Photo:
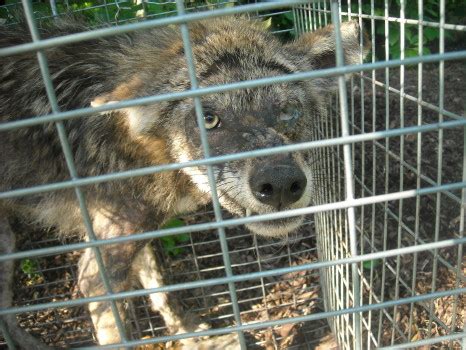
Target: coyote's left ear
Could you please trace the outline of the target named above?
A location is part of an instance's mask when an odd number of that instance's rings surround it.
[[[300,62],[296,62],[305,70],[315,70],[336,67],[336,47],[334,27],[332,24],[312,32],[301,35],[297,40],[286,46],[293,53],[298,55],[297,57]],[[345,64],[349,65],[362,63],[369,50],[369,40],[367,35],[361,29],[357,21],[341,22],[341,37],[345,60]],[[332,91],[337,89],[337,77],[324,77],[313,80],[317,89]],[[363,47],[361,51],[360,44],[361,36],[363,36]]]

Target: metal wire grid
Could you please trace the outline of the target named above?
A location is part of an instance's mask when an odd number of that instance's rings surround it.
[[[297,322],[327,318],[342,315],[340,326],[345,325],[350,332],[343,332],[342,327],[338,327],[338,322],[333,322],[333,326],[340,340],[350,348],[352,343],[356,349],[362,345],[362,332],[357,329],[362,326],[356,316],[352,322],[348,322],[351,316],[364,312],[370,313],[374,310],[381,310],[385,315],[388,308],[407,303],[419,303],[448,295],[457,296],[465,292],[465,288],[457,284],[455,289],[444,291],[438,291],[434,285],[430,293],[423,295],[413,295],[407,298],[387,301],[381,300],[380,304],[365,304],[365,301],[358,292],[359,283],[355,282],[361,276],[363,294],[365,285],[373,286],[374,278],[370,277],[369,282],[364,273],[364,267],[362,262],[359,266],[355,264],[362,261],[369,262],[382,258],[384,263],[383,275],[388,273],[388,258],[397,257],[395,273],[398,285],[402,281],[399,277],[399,261],[401,254],[422,252],[433,248],[437,253],[439,248],[450,247],[458,247],[458,262],[462,255],[461,246],[465,241],[464,236],[457,235],[458,239],[440,240],[437,234],[431,244],[419,240],[420,244],[404,246],[398,244],[396,248],[380,250],[372,245],[368,254],[362,242],[367,242],[367,237],[362,236],[359,247],[361,255],[355,250],[358,242],[355,233],[358,229],[361,233],[365,232],[363,225],[350,220],[346,220],[347,211],[343,210],[369,205],[373,208],[381,204],[384,208],[384,239],[387,235],[390,208],[387,203],[391,200],[397,200],[401,201],[408,198],[420,199],[422,195],[434,194],[457,191],[461,191],[461,203],[464,203],[464,193],[465,179],[463,175],[462,180],[451,184],[444,184],[440,181],[436,181],[432,184],[428,183],[431,187],[423,188],[419,185],[415,191],[406,190],[401,186],[397,192],[393,192],[386,190],[386,194],[376,195],[375,190],[371,193],[366,189],[368,195],[353,200],[351,194],[342,200],[340,194],[345,190],[345,186],[337,181],[333,184],[338,184],[335,188],[336,193],[323,193],[323,197],[328,198],[322,204],[307,208],[280,213],[237,219],[222,220],[217,201],[216,208],[217,223],[199,224],[181,228],[163,230],[136,235],[133,239],[144,239],[185,232],[193,232],[202,229],[222,228],[227,226],[265,219],[284,217],[306,213],[322,213],[317,216],[319,223],[319,234],[333,232],[338,233],[329,240],[324,236],[320,239],[320,248],[322,255],[329,252],[329,257],[336,260],[305,264],[299,266],[249,273],[242,275],[231,275],[226,277],[212,278],[201,283],[195,282],[182,283],[152,290],[126,292],[100,297],[73,300],[61,302],[47,303],[25,307],[17,307],[7,310],[0,310],[0,314],[5,314],[32,311],[52,307],[70,307],[76,305],[81,305],[94,300],[113,300],[123,297],[139,296],[162,290],[179,290],[196,287],[205,287],[229,282],[230,292],[232,296],[233,311],[237,324],[229,329],[216,329],[199,333],[199,335],[219,334],[231,331],[240,331],[248,329],[262,328],[290,322]],[[243,154],[212,158],[180,165],[159,166],[122,173],[83,179],[76,178],[69,182],[40,186],[35,188],[14,190],[0,194],[0,198],[5,198],[61,188],[75,187],[79,198],[79,190],[76,186],[88,183],[93,183],[132,176],[139,176],[158,171],[178,169],[185,166],[204,164],[209,165],[219,162],[253,156],[264,155],[308,148],[321,150],[325,156],[329,156],[327,163],[335,169],[334,176],[338,179],[342,178],[343,170],[339,165],[340,163],[339,154],[345,152],[346,156],[344,162],[346,166],[345,172],[347,179],[346,184],[352,184],[350,163],[352,159],[349,155],[349,145],[354,145],[359,142],[371,141],[375,146],[379,140],[385,140],[391,137],[400,136],[450,128],[463,128],[466,124],[464,119],[454,113],[444,110],[443,105],[439,104],[437,110],[446,116],[456,120],[427,124],[411,127],[405,127],[401,124],[399,128],[381,131],[374,131],[364,134],[348,135],[349,118],[344,118],[348,111],[344,89],[344,82],[340,78],[340,99],[343,117],[341,123],[346,124],[345,133],[341,137],[339,133],[332,131],[332,121],[322,121],[323,128],[326,139],[322,139],[321,135],[316,135],[316,140],[305,144],[288,146],[277,149],[257,151]],[[328,271],[332,268],[332,273],[323,274],[323,279],[327,278],[325,285],[327,289],[327,306],[331,311],[284,320],[242,325],[238,321],[238,304],[234,297],[235,283],[243,281],[294,272],[320,269]],[[336,69],[313,72],[305,72],[289,76],[226,85],[222,87],[205,88],[172,95],[164,95],[121,103],[118,107],[133,105],[141,103],[152,103],[158,100],[177,99],[183,97],[196,97],[209,93],[247,87],[251,87],[283,81],[288,81],[306,79],[327,75],[339,75],[349,72],[368,71],[380,68],[398,67],[402,64],[422,64],[422,62],[433,62],[441,60],[457,59],[466,58],[466,51],[455,52],[407,59],[403,61],[395,60],[388,62],[367,64],[356,67],[340,67]],[[103,29],[90,33],[85,33],[69,37],[65,39],[61,38],[40,41],[36,39],[34,43],[6,49],[0,52],[0,56],[43,48],[83,39],[100,35],[111,35],[118,32],[123,32],[153,25],[175,24],[216,15],[222,15],[246,11],[250,12],[278,7],[283,4],[272,3],[252,5],[235,8],[229,8],[210,13],[183,15],[183,4],[179,1],[177,5],[181,13],[172,19],[162,20],[155,22],[144,22],[121,27],[113,32]],[[0,261],[15,258],[37,256],[45,254],[64,252],[87,247],[97,247],[104,244],[123,242],[128,238],[117,238],[113,240],[97,241],[86,243],[76,243],[61,247],[43,248],[32,251],[20,252],[1,256]],[[0,125],[0,129],[9,130],[23,126],[36,124],[47,121],[56,121],[60,131],[60,122],[66,119],[95,113],[96,109],[84,109],[64,113],[55,108],[53,115]],[[346,281],[346,285],[338,284],[340,293],[333,302],[330,297],[328,288],[332,287],[328,281],[331,277],[338,282],[343,271],[345,278],[340,281]],[[408,345],[410,346],[428,344],[443,340],[457,339],[464,337],[464,333],[452,333],[437,339],[429,339]],[[185,337],[191,334],[168,337],[161,337],[151,340],[127,341],[126,345],[134,345]],[[320,16],[319,3],[310,5],[294,13],[299,14],[302,10],[313,15],[315,20],[315,12]],[[223,256],[226,260],[226,267],[231,266],[228,260],[226,238],[220,231],[220,239],[224,252]],[[339,11],[338,4],[332,1],[332,10],[333,18],[337,18]],[[367,330],[371,330],[370,322],[363,317],[362,324]],[[31,10],[25,1],[26,14],[32,19]],[[398,218],[398,228],[404,229],[402,218]],[[42,69],[46,70],[46,64],[39,54]],[[435,261],[443,263],[439,256],[434,253]],[[290,5],[302,3],[304,1],[290,1]],[[350,263],[354,273],[349,279]],[[308,23],[310,18],[305,15],[302,19],[307,18],[302,23]],[[385,87],[387,91],[391,91],[390,86],[386,81]],[[336,118],[333,126],[339,127],[338,118]],[[461,215],[460,224],[462,233],[463,221],[463,215]],[[400,97],[405,97],[404,91],[400,89]],[[45,81],[51,83],[45,71]],[[391,152],[385,152],[385,157],[391,157]],[[347,252],[350,246],[352,251],[350,258]],[[335,304],[339,304],[337,310],[331,310]],[[369,340],[375,344],[374,337],[370,335]],[[198,116],[202,116],[202,111],[198,107]],[[456,26],[455,29],[464,30],[464,27]],[[189,45],[187,38],[185,33],[185,44]],[[333,153],[329,147],[333,147],[337,151]],[[385,149],[390,151],[386,140]],[[349,228],[351,232],[350,237],[346,234]],[[341,47],[341,43],[337,41],[337,48]],[[62,141],[66,147],[66,136]],[[375,268],[371,267],[371,276],[372,276]],[[323,3],[323,11],[328,13]],[[53,103],[53,90],[50,94]],[[297,19],[297,28],[299,28],[299,19]],[[404,164],[401,151],[401,163]],[[461,273],[457,266],[457,275]],[[357,306],[362,300],[363,306]],[[446,27],[440,24],[441,30]],[[371,16],[372,20],[376,20],[375,16]],[[388,15],[384,18],[388,23]],[[102,112],[109,108],[101,108]],[[423,179],[420,173],[417,177]],[[375,233],[372,229],[372,239]],[[375,292],[370,295],[375,298]],[[420,27],[425,24],[419,22]],[[350,120],[354,121],[354,114]],[[388,248],[386,244],[382,248]],[[393,324],[393,330],[397,325]],[[356,127],[353,121],[352,126]],[[375,215],[373,210],[372,218]],[[373,81],[373,86],[377,85]],[[351,187],[346,186],[346,190]],[[335,248],[335,253],[331,251]],[[339,277],[335,278],[339,272]],[[328,171],[329,167],[324,169]],[[379,334],[381,329],[379,325]],[[90,229],[90,224],[87,218]]]
[[[49,0],[49,6],[44,6],[44,9],[39,9],[34,12],[35,18],[38,20],[48,19],[69,13],[88,13],[92,14],[92,11],[104,9],[105,13],[104,18],[100,18],[107,24],[120,24],[128,22],[134,22],[143,19],[151,19],[161,17],[173,16],[177,14],[176,6],[173,1],[156,1],[146,0],[137,2],[142,11],[138,13],[133,18],[122,18],[122,12],[133,9],[126,0],[103,0],[101,4],[96,4],[92,6],[87,6],[83,8],[76,8],[67,0],[60,3],[55,0]],[[217,0],[209,4],[200,4],[192,1],[187,3],[186,11],[200,11],[215,8],[219,8],[236,5],[237,0]],[[20,0],[16,2],[7,4],[0,7],[4,12],[2,16],[7,23],[15,23],[15,12],[22,11],[22,5]],[[157,10],[151,11],[152,7]],[[100,25],[96,22],[95,27]]]
[[[458,288],[465,285],[463,248],[461,244],[450,251],[433,250],[425,254],[415,253],[411,256],[398,256],[394,259],[383,259],[381,263],[374,260],[369,265],[359,264],[360,282],[354,279],[347,268],[328,270],[322,276],[328,309],[342,309],[358,301],[365,303],[383,302],[388,293],[394,299],[418,295],[421,289],[433,291],[445,288],[445,279],[438,274],[450,276],[454,283],[449,287]],[[359,253],[382,251],[392,247],[412,246],[447,238],[463,237],[464,217],[464,192],[452,191],[429,197],[436,207],[429,207],[424,197],[418,196],[410,200],[400,199],[394,203],[385,202],[369,206],[361,206],[358,211],[356,228],[359,234]],[[363,197],[403,190],[407,187],[419,189],[425,186],[435,186],[441,184],[444,171],[442,159],[443,154],[453,150],[444,146],[444,131],[440,129],[435,133],[425,135],[418,133],[410,139],[403,137],[368,143],[353,143],[354,180],[357,191]],[[392,128],[394,124],[401,128],[410,125],[422,125],[444,121],[445,62],[440,60],[437,71],[439,84],[437,105],[423,101],[423,64],[419,63],[417,69],[417,93],[407,94],[405,88],[405,68],[402,64],[395,72],[399,77],[399,89],[393,88],[393,72],[385,68],[385,82],[379,81],[375,69],[370,77],[361,72],[357,90],[354,81],[350,81],[351,91],[360,91],[360,102],[355,94],[351,95],[350,104],[352,133],[356,134]],[[407,344],[414,339],[419,318],[424,318],[429,338],[434,325],[438,334],[452,334],[464,325],[464,302],[456,296],[444,302],[451,303],[446,316],[436,312],[438,301],[410,303],[402,311],[396,306],[392,309],[382,309],[379,313],[368,312],[362,320],[362,333],[356,329],[358,321],[346,315],[333,320],[332,328],[346,348],[371,347],[401,343]],[[374,0],[370,4],[370,13],[363,13],[361,0],[357,4],[357,11],[352,13],[352,5],[350,0],[345,4],[340,4],[340,16],[359,20],[360,25],[364,20],[371,21],[365,23],[371,32],[372,62],[376,61],[375,20],[385,21],[385,59],[389,60],[389,22],[401,23],[400,55],[404,58],[404,35],[405,25],[412,24],[417,25],[419,38],[423,37],[423,26],[440,27],[439,53],[445,52],[445,30],[465,31],[464,25],[445,24],[445,2],[439,4],[440,21],[436,23],[423,21],[423,1],[418,1],[418,19],[406,19],[403,0],[399,17],[390,17],[388,0],[384,2],[385,16],[375,16]],[[347,217],[340,212],[324,212],[316,218],[321,255],[329,259],[334,259],[350,255]],[[295,16],[298,32],[313,30],[328,23],[331,12],[326,3],[318,2],[295,9]],[[341,149],[331,150],[321,150],[322,158],[328,160],[325,169],[330,178],[328,184],[338,184],[324,189],[334,189],[336,193],[321,193],[322,202],[341,200],[343,184],[338,183],[342,178]],[[464,165],[459,161],[455,169],[444,176],[445,182],[464,181]],[[385,125],[380,125],[377,101],[378,88],[385,98]],[[405,105],[415,101],[418,117],[405,116]],[[390,107],[393,98],[398,99],[399,109],[394,114],[400,117],[399,121],[392,119]],[[447,135],[459,142],[463,142],[464,132],[461,127]],[[425,169],[425,159],[435,155],[437,162],[436,170]],[[335,137],[327,130],[340,130],[339,126],[325,125],[318,130],[326,130],[324,138]],[[422,261],[432,275],[423,283],[423,270],[418,268]],[[365,82],[371,85],[369,101],[365,103]],[[460,342],[447,342],[442,346],[460,348]],[[415,156],[409,157],[406,144],[415,149]],[[390,168],[396,168],[398,179],[390,177]],[[418,55],[423,54],[423,42],[419,40]],[[408,319],[406,328],[400,325],[402,316]],[[454,228],[448,226],[455,217],[459,220]],[[359,283],[361,291],[360,296],[352,287]],[[434,140],[436,149],[426,140],[426,135]],[[377,172],[379,168],[385,173],[385,179]],[[463,118],[457,115],[448,115],[450,119]],[[455,147],[459,160],[464,157]],[[391,281],[395,285],[388,291]],[[332,124],[332,120],[320,123]],[[389,244],[392,238],[397,244]]]
[[[142,335],[140,323],[144,321],[144,318],[139,317],[138,319],[135,314],[136,321],[134,322],[136,331],[138,334],[136,335],[140,338]],[[77,341],[75,340],[74,340],[70,342],[69,341],[65,342],[65,344],[70,345],[77,345],[82,344],[83,340],[85,342],[89,340],[84,337],[84,340],[79,337],[78,337]],[[51,296],[47,296],[43,298],[34,298],[33,303],[48,301],[55,299]],[[264,296],[265,290],[271,283],[264,283],[262,280],[262,285],[263,293],[262,293]],[[37,269],[37,273],[44,273],[49,272],[53,269]],[[157,327],[155,327],[151,324],[149,328],[153,336],[154,335],[158,333],[154,333],[154,330],[157,331]],[[287,253],[288,259],[291,263],[291,252],[288,246]],[[295,297],[294,304],[299,303],[303,303],[303,300],[299,301],[297,297]],[[59,323],[60,321],[60,316],[56,317],[56,321],[53,322],[55,323]],[[256,245],[255,243],[255,250],[259,250],[261,246]],[[147,308],[144,304],[144,310],[146,314],[148,314],[147,309]],[[306,304],[310,304],[308,303],[313,301],[310,300],[306,300]],[[310,286],[311,290],[316,288],[316,286]],[[240,300],[238,304],[244,303],[245,301]],[[50,287],[51,283],[44,283],[49,287]],[[36,324],[34,326],[37,328],[41,326]],[[76,338],[74,337],[76,336],[72,335],[68,338]],[[258,309],[258,310],[254,312],[259,312],[264,310],[262,310]],[[267,264],[267,258],[263,263]],[[311,340],[309,340],[309,344],[313,344]],[[278,257],[274,257],[274,259],[283,257],[279,256]],[[67,321],[74,321],[71,319],[67,319]],[[246,300],[246,302],[250,302],[252,300]],[[76,333],[75,329],[74,331],[73,329],[72,333]],[[280,339],[279,338],[274,341],[280,341]],[[76,321],[80,321],[80,319],[75,319]],[[267,308],[267,302],[265,303],[266,307]],[[241,289],[239,289],[239,292],[241,292]],[[151,321],[149,316],[149,322]],[[268,309],[267,309],[266,310],[268,314]],[[293,254],[294,256],[295,252],[295,250]],[[89,322],[86,323],[89,325]],[[30,301],[26,301],[26,303],[28,302]],[[133,314],[135,313],[133,310]],[[251,287],[247,288],[250,289]],[[235,267],[235,265],[232,266]],[[261,300],[261,298],[258,299]],[[326,328],[326,326],[323,327]],[[82,328],[81,331],[83,331]],[[88,336],[89,338],[89,333]]]
[[[323,304],[319,294],[318,275],[317,271],[305,271],[297,273],[242,282],[237,285],[238,299],[242,319],[251,322],[274,319],[282,315],[303,315],[323,309]],[[232,268],[235,274],[272,270],[278,266],[294,266],[300,263],[316,261],[315,235],[309,233],[313,231],[312,221],[308,220],[296,235],[285,242],[277,242],[252,236],[241,228],[229,229],[227,238],[232,262]],[[31,276],[20,273],[16,284],[17,304],[22,306],[70,299],[80,297],[75,287],[78,253],[67,253],[33,260],[37,263]],[[189,241],[176,244],[177,254],[173,255],[163,249],[159,249],[167,265],[165,269],[170,283],[189,282],[224,276],[224,271],[219,240],[212,232],[201,232],[197,234],[192,234]],[[20,314],[19,323],[49,343],[58,346],[91,346],[94,342],[93,327],[84,307],[72,307]],[[178,299],[183,301],[184,308],[194,315],[202,315],[204,320],[217,327],[229,326],[233,321],[228,289],[224,284],[207,288],[199,288],[179,293]],[[135,339],[165,335],[167,331],[160,316],[152,312],[145,298],[129,299],[127,305],[132,323],[131,335]],[[314,324],[306,324],[299,328],[307,345],[311,346],[319,342],[320,338],[329,333],[329,327],[324,321]],[[62,243],[51,234],[45,240],[43,231],[31,233],[21,245],[25,250],[56,245]],[[289,340],[278,332],[258,332],[248,340],[249,346],[264,346],[265,342],[279,344]],[[209,211],[183,217],[185,222],[199,222],[213,217],[213,212]],[[301,340],[289,347],[298,349],[302,345]],[[19,227],[18,229],[31,231],[31,227]]]
[[[177,12],[174,1],[168,1],[160,0],[156,1],[146,0],[141,0],[137,1],[143,11],[139,14],[130,18],[122,18],[121,11],[133,10],[133,8],[127,6],[128,0],[103,0],[101,4],[97,4],[93,6],[88,6],[84,8],[73,8],[68,0],[57,4],[55,0],[50,0],[50,5],[46,11],[35,11],[34,15],[39,25],[41,20],[48,19],[71,13],[90,13],[94,10],[105,9],[105,17],[97,19],[96,23],[89,23],[89,28],[96,28],[111,24],[120,24],[136,22],[141,20],[161,18],[175,16]],[[238,4],[238,0],[216,0],[202,4],[194,1],[190,1],[185,5],[186,12],[195,12],[215,9],[232,7]],[[6,24],[15,24],[15,14],[23,9],[20,1],[15,3],[11,3],[0,6],[0,16]],[[258,11],[254,11],[254,18],[265,18],[269,19],[292,11],[289,9],[271,11],[270,12],[262,13]],[[293,28],[283,28],[271,30],[276,34],[293,32]],[[253,1],[257,4],[257,0]]]

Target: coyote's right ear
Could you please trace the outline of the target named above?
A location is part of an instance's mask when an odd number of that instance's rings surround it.
[[[99,96],[91,101],[91,106],[96,107],[114,104],[121,101],[136,98],[141,90],[143,85],[142,81],[139,77],[135,77],[127,82],[118,85],[113,91]],[[118,110],[126,115],[130,133],[134,135],[138,135],[150,129],[156,122],[155,114],[150,114],[144,113],[143,108],[137,106],[120,109]]]
[[[330,68],[336,66],[336,54],[334,26],[330,25],[312,32],[303,34],[295,41],[287,46],[287,49],[295,53],[300,61],[299,63],[304,70],[311,70]],[[367,54],[369,50],[368,46],[369,42],[368,38],[361,29],[357,21],[341,22],[341,35],[343,51],[344,52],[345,64],[360,64]],[[333,91],[337,89],[337,79],[334,77],[326,77],[313,80],[317,88],[322,90]],[[360,36],[363,35],[363,47],[361,53],[360,44]]]

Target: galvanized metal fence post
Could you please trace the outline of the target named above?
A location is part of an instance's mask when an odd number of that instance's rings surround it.
[[[351,151],[351,146],[347,144],[343,146],[344,171],[345,183],[345,199],[348,203],[354,200],[353,175],[353,169]],[[343,75],[338,77],[338,88],[340,105],[341,133],[342,137],[350,136],[349,125],[347,99],[347,94],[345,78]],[[339,7],[339,0],[331,0],[332,22],[334,24],[336,44],[336,66],[339,67],[343,66],[345,62],[340,29]],[[350,250],[352,256],[358,256],[357,245],[356,224],[354,207],[350,206],[346,212],[347,216]],[[355,307],[360,307],[360,284],[358,268],[358,264],[351,264],[352,274],[351,284],[353,293],[352,302]],[[354,349],[358,350],[362,348],[361,335],[361,315],[356,313],[353,320],[354,334],[354,341],[353,345]]]

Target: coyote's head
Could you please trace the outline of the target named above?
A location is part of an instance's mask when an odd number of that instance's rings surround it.
[[[210,149],[210,155],[214,156],[274,147],[311,140],[317,118],[325,113],[326,96],[337,89],[337,77],[325,77],[312,80],[283,83],[207,95],[200,98]],[[236,18],[231,20],[221,19],[189,25],[197,78],[200,87],[215,86],[222,84],[283,75],[335,66],[335,39],[332,25],[302,36],[294,42],[283,44],[264,29],[261,23]],[[261,214],[308,206],[313,199],[314,183],[311,165],[315,160],[311,151],[305,151],[230,162],[214,166],[218,196],[223,207],[237,215]],[[193,99],[185,99],[126,109],[130,131],[136,137],[164,137],[173,161],[182,162],[204,158]],[[155,39],[147,35],[147,50],[141,53],[140,70],[134,73],[134,79],[119,87],[113,93],[95,100],[96,105],[119,99],[118,93],[133,90],[132,98],[162,93],[183,91],[191,88],[180,33],[174,28],[168,28]],[[366,53],[359,50],[360,28],[354,21],[341,24],[343,50],[346,64],[358,64]],[[297,228],[302,222],[302,216],[250,224],[249,228],[255,233],[272,236],[285,234]],[[208,197],[210,190],[206,167],[189,167],[182,169],[193,185]]]

